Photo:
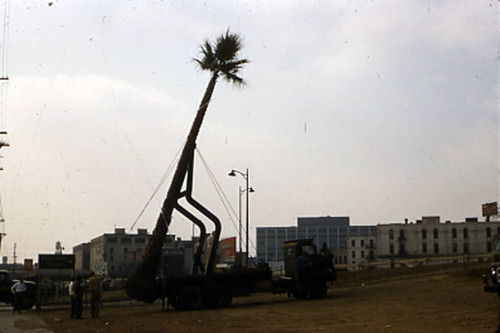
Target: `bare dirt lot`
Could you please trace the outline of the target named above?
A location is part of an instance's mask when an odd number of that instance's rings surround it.
[[[258,294],[248,297],[235,299],[231,307],[226,309],[179,312],[173,310],[161,312],[161,304],[143,304],[127,302],[118,303],[106,303],[101,310],[101,319],[91,319],[88,307],[84,308],[84,320],[73,320],[69,318],[69,309],[47,310],[37,313],[54,332],[463,332],[494,332],[498,323],[498,298],[496,294],[485,293],[482,288],[481,274],[487,271],[489,264],[483,263],[449,266],[438,269],[416,271],[411,269],[389,270],[380,270],[369,272],[352,273],[342,272],[338,283],[330,288],[327,299],[297,301],[284,295]]]

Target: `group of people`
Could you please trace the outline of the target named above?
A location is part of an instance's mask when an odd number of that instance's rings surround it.
[[[71,309],[70,318],[77,319],[82,319],[83,295],[84,288],[82,285],[82,280],[81,276],[77,276],[73,278],[69,285],[69,293],[71,301]],[[91,296],[91,314],[92,318],[99,318],[99,308],[101,300],[102,292],[102,278],[98,276],[91,272],[89,279],[89,285],[88,285]]]

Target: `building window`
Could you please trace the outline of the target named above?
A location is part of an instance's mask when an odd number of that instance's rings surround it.
[[[422,232],[422,239],[426,239],[427,238],[427,234],[426,229],[423,229]]]
[[[427,252],[427,244],[425,243],[423,244],[422,245],[422,251],[425,255]]]
[[[463,230],[463,238],[466,239],[468,238],[468,230],[469,229],[465,228]]]
[[[392,244],[390,244],[389,250],[390,254],[394,254],[394,245]]]
[[[373,239],[370,239],[369,244],[371,249],[372,248],[373,248],[374,243],[373,245]]]
[[[455,239],[457,238],[457,232],[456,228],[453,228],[452,231],[452,238]]]
[[[457,245],[455,242],[452,246],[452,249],[453,253],[457,253]]]
[[[128,252],[128,248],[124,248],[124,254],[127,254]]]
[[[405,244],[403,243],[404,244],[400,244],[399,249],[399,254],[404,256],[405,254],[406,256]]]
[[[463,245],[464,254],[467,254],[469,251],[468,245],[469,244],[465,243]]]
[[[352,258],[355,258],[355,251],[352,251]]]
[[[486,233],[487,237],[491,237],[491,228],[488,227],[486,230]]]
[[[492,244],[489,240],[487,243],[487,252],[491,252],[492,250]]]
[[[361,239],[360,241],[361,245],[360,243],[361,247],[364,247],[364,239]]]
[[[394,239],[394,232],[391,228],[389,231],[389,239]]]
[[[437,254],[439,253],[439,244],[435,243],[437,244],[434,244],[434,253]]]
[[[374,259],[374,253],[371,249],[370,252],[370,257],[368,258],[373,259]]]
[[[355,240],[353,240],[355,239],[351,240],[351,246],[354,247],[355,247]]]
[[[364,258],[365,257],[364,252],[365,251],[361,251],[361,258]]]
[[[434,239],[438,239],[439,233],[438,235],[438,230],[436,227],[433,231],[433,233]]]

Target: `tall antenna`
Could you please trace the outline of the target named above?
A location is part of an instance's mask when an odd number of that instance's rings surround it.
[[[8,82],[8,56],[9,34],[10,1],[11,0],[4,0],[2,40],[0,41],[1,57],[0,90],[0,148],[10,146],[5,127],[4,115],[6,107],[5,96],[5,92]],[[5,221],[3,209],[1,203],[1,197],[0,200],[0,257],[1,255],[1,250],[2,238],[6,235],[5,230]],[[0,172],[4,168],[0,166]]]

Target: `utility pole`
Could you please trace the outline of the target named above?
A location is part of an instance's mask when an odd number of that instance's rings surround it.
[[[13,252],[13,259],[12,274],[13,278],[15,276],[16,262],[17,255],[16,254],[17,243],[14,243]]]

